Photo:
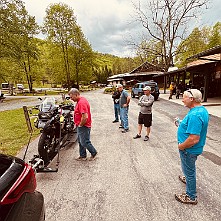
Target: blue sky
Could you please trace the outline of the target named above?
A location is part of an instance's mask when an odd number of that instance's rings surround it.
[[[133,56],[134,52],[127,44],[130,35],[133,35],[135,39],[139,42],[139,35],[144,29],[140,24],[132,22],[133,18],[134,9],[130,0],[85,0],[23,0],[30,15],[35,16],[38,24],[42,25],[43,20],[47,6],[52,3],[57,3],[62,2],[68,4],[73,9],[76,16],[78,24],[81,26],[84,33],[88,40],[91,44],[93,49],[103,53],[107,53],[123,57],[124,56]],[[221,15],[220,11],[221,5],[221,0],[211,0],[208,10],[204,11],[201,17],[195,21],[193,23],[190,27],[198,26],[198,27],[207,25],[210,26],[214,25],[217,21],[221,21]],[[134,0],[133,2],[138,2],[138,0]],[[148,0],[140,0],[144,2]]]

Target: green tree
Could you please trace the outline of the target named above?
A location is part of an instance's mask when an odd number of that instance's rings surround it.
[[[72,80],[76,80],[76,84],[79,86],[80,81],[86,83],[90,82],[92,75],[92,71],[94,55],[91,45],[88,42],[79,26],[76,26],[76,31],[74,36],[72,36],[71,47],[71,60],[73,64],[73,71],[71,71],[75,74],[71,76]]]
[[[37,59],[37,48],[33,40],[33,36],[37,33],[38,27],[33,16],[31,16],[28,14],[22,1],[16,0],[11,0],[5,1],[1,0],[0,11],[0,42],[1,58],[6,59],[11,64],[15,66],[19,65],[20,69],[25,73],[29,86],[30,90],[32,90],[32,71],[31,66],[33,61]],[[14,75],[22,73],[18,70],[12,73]]]
[[[73,11],[68,5],[61,3],[57,4],[51,4],[46,10],[46,16],[44,20],[44,23],[43,32],[48,34],[48,38],[51,42],[55,43],[61,47],[63,59],[63,64],[66,75],[68,89],[70,89],[70,52],[71,44],[73,44],[73,38],[76,34],[76,30],[78,27],[76,23],[76,18]]]
[[[221,22],[217,22],[213,27],[211,31],[211,34],[209,38],[208,48],[211,48],[216,46],[221,45]]]
[[[199,28],[195,28],[192,32],[185,40],[181,42],[179,46],[178,45],[176,60],[175,58],[176,64],[177,66],[181,67],[187,64],[188,61],[186,59],[191,56],[195,54],[199,53],[203,51],[207,48],[207,44],[209,35],[209,28],[205,27],[201,30]]]

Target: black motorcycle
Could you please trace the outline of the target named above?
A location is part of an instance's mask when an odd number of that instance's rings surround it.
[[[72,103],[67,104],[62,104],[58,106],[54,106],[51,110],[49,107],[48,111],[39,111],[37,119],[34,124],[37,128],[41,128],[41,135],[39,139],[38,146],[38,152],[40,157],[44,162],[44,167],[48,166],[48,165],[59,152],[60,149],[65,146],[73,133],[75,133],[76,127],[74,123],[73,116],[74,107]]]

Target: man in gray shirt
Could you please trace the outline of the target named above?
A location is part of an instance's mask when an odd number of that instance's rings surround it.
[[[138,134],[134,137],[133,137],[134,139],[141,138],[142,124],[143,126],[143,123],[146,128],[146,134],[144,140],[144,141],[148,141],[149,140],[150,128],[152,124],[152,107],[154,100],[154,96],[151,95],[151,87],[147,86],[142,90],[144,91],[144,95],[140,97],[138,104],[140,106],[140,110],[138,118]]]
[[[130,97],[127,91],[122,88],[124,87],[120,84],[118,84],[117,87],[119,92],[121,93],[119,101],[120,108],[120,112],[121,124],[120,128],[123,128],[122,133],[125,133],[129,131],[128,116],[129,105],[130,101]]]

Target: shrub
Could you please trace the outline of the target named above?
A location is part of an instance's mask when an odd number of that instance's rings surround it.
[[[114,89],[112,88],[105,88],[104,93],[112,93]]]

